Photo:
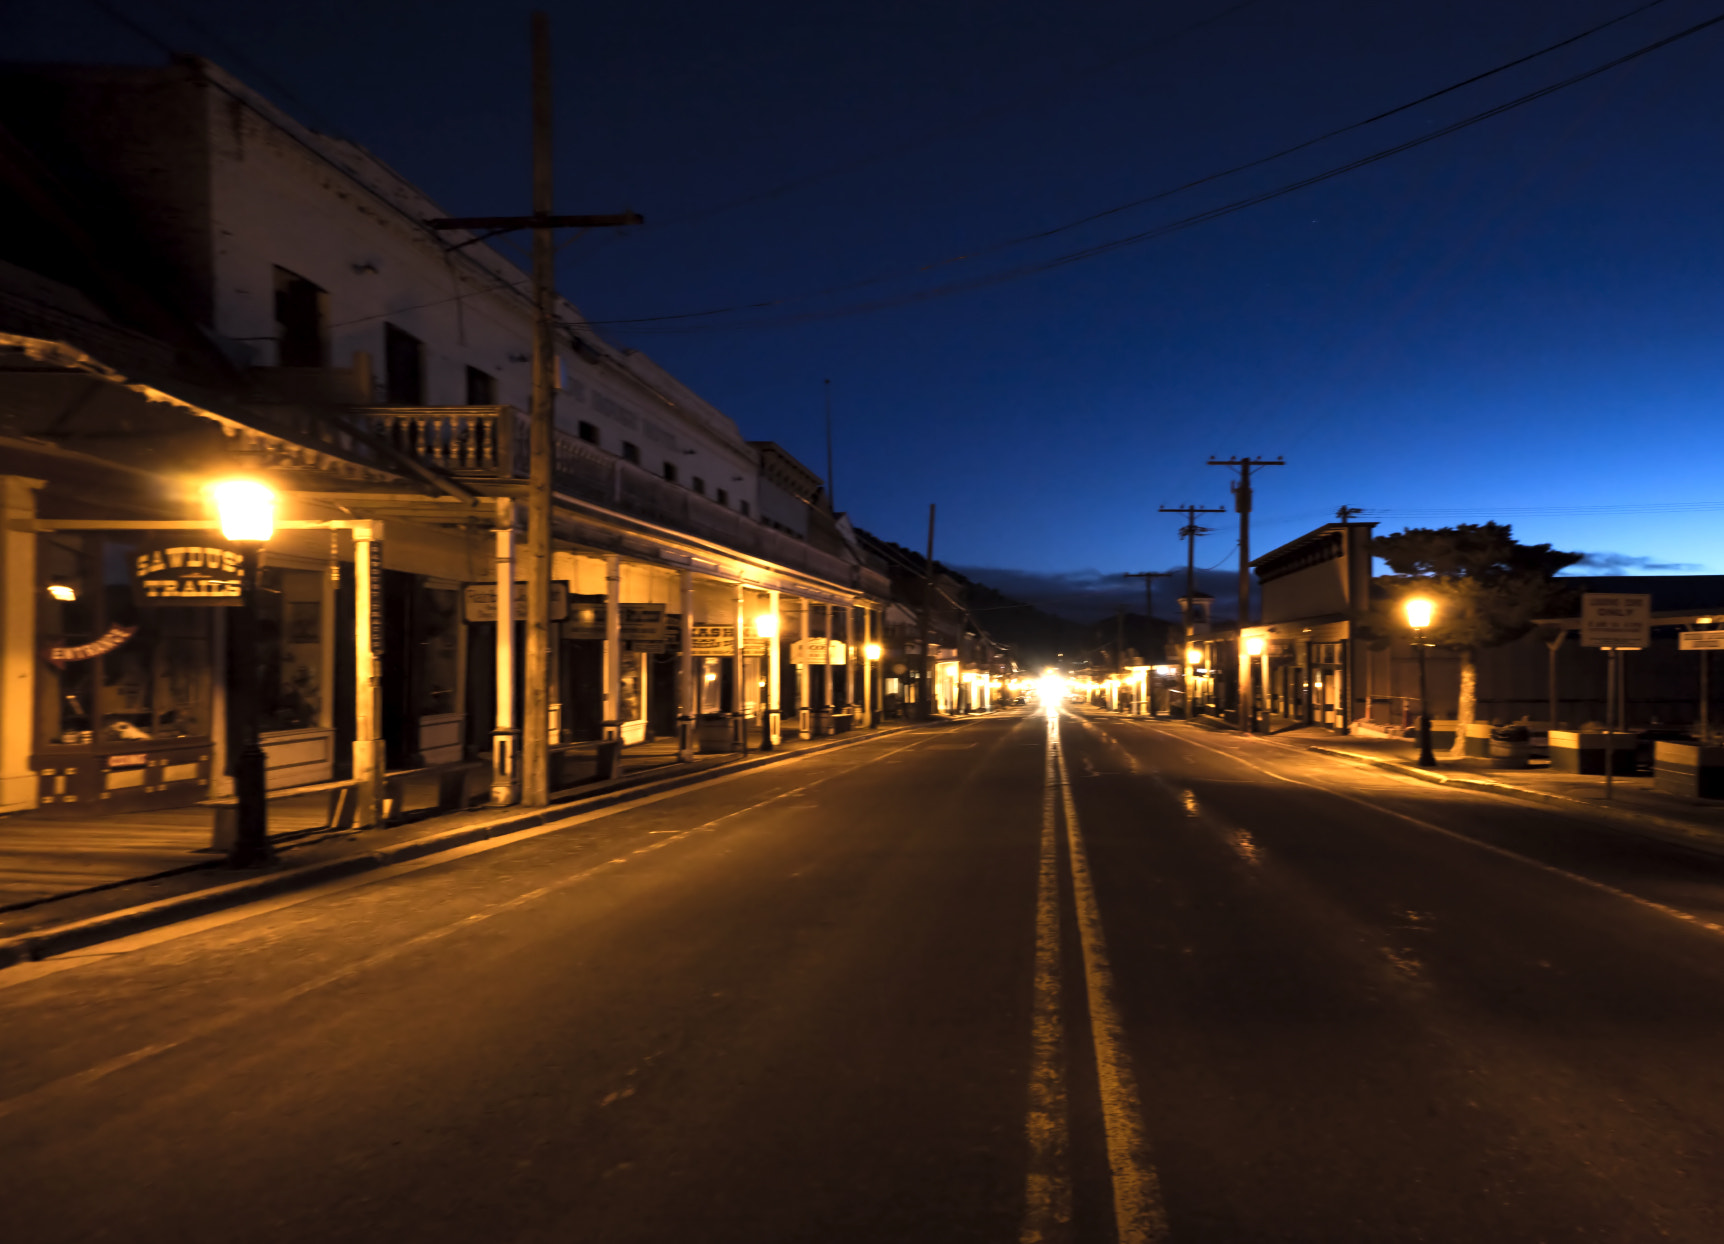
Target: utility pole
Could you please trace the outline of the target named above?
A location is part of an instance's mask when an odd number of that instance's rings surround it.
[[[1344,611],[1347,624],[1346,641],[1343,651],[1342,678],[1339,725],[1343,733],[1349,732],[1352,706],[1356,693],[1356,674],[1359,655],[1363,648],[1354,611],[1354,598],[1352,573],[1351,520],[1363,511],[1360,507],[1352,507],[1342,504],[1336,511],[1337,520],[1342,527],[1343,545],[1342,558]],[[1371,714],[1367,687],[1366,718]],[[1309,713],[1309,698],[1306,707]]]
[[[1249,707],[1252,695],[1250,662],[1245,653],[1244,629],[1250,622],[1249,602],[1250,586],[1249,520],[1252,506],[1251,473],[1254,468],[1286,465],[1281,457],[1271,460],[1246,457],[1223,460],[1211,458],[1207,464],[1239,468],[1240,478],[1232,484],[1236,511],[1239,515],[1239,550],[1238,657],[1240,674],[1239,683],[1239,727],[1242,733],[1250,733],[1252,717]]]
[[[934,503],[930,503],[927,546],[924,580],[924,596],[921,619],[919,717],[923,721],[931,720],[934,705],[929,654],[931,615],[934,590],[934,568],[933,556],[936,508]]]
[[[1188,721],[1194,718],[1190,680],[1191,663],[1186,657],[1192,635],[1191,604],[1195,594],[1195,539],[1211,530],[1197,524],[1196,515],[1225,512],[1224,507],[1202,507],[1195,505],[1173,507],[1162,505],[1159,512],[1185,514],[1188,522],[1180,529],[1179,535],[1186,540],[1188,553],[1184,604],[1181,611],[1182,637],[1180,663],[1185,675],[1183,680],[1185,693],[1184,716]]]
[[[556,385],[554,235],[555,228],[616,227],[643,223],[643,217],[633,212],[605,215],[561,216],[553,215],[552,101],[549,18],[543,11],[531,14],[533,177],[532,216],[443,218],[426,222],[433,229],[485,230],[492,234],[527,228],[533,231],[533,299],[535,316],[530,421],[531,455],[527,497],[526,610],[521,772],[521,802],[527,806],[544,806],[549,798],[549,712],[551,696],[550,590],[552,559],[552,505],[555,389]],[[512,593],[498,593],[497,626],[513,626]]]
[[[1126,572],[1122,577],[1137,577],[1145,579],[1146,597],[1146,645],[1152,630],[1151,625],[1154,620],[1153,581],[1158,577],[1172,577],[1173,571],[1166,572]],[[1145,703],[1141,708],[1145,715],[1153,715],[1152,681],[1154,676],[1152,671],[1145,671],[1143,696]],[[1146,663],[1152,666],[1159,663],[1153,659],[1152,654],[1146,651],[1142,654]]]

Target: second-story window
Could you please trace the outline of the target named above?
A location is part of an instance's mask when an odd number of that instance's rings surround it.
[[[632,442],[624,441],[622,444],[622,455],[625,460],[639,465],[640,459],[640,454],[639,447]]]
[[[280,267],[274,267],[274,310],[278,351],[277,365],[284,367],[322,367],[327,365],[327,293],[308,280]]]
[[[726,489],[721,488],[716,491],[716,499],[719,504],[728,506],[728,493]]]
[[[385,401],[388,406],[418,406],[424,404],[424,357],[423,342],[392,324],[385,323]]]
[[[739,501],[739,509],[741,514],[746,517],[750,515],[750,503],[746,499]]]
[[[494,376],[480,369],[469,366],[466,370],[466,403],[470,406],[490,406],[496,404],[496,380]]]
[[[706,485],[704,479],[698,476],[692,478],[691,483],[692,489],[698,494],[705,495],[706,489]]]
[[[594,424],[583,420],[578,423],[578,433],[579,439],[585,442],[596,445],[600,443],[600,436],[598,428]]]
[[[677,479],[677,468],[674,463],[667,461],[663,463],[663,476],[666,480],[674,483]]]

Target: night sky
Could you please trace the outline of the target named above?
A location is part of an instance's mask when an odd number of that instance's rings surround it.
[[[1286,456],[1260,480],[1252,550],[1261,554],[1354,504],[1384,528],[1500,519],[1524,538],[1590,553],[1590,573],[1718,572],[1724,450],[1724,24],[1412,150],[1203,223],[1048,267],[1052,261],[1300,181],[1549,86],[1718,15],[1720,0],[1459,0],[1417,5],[1364,0],[1047,4],[886,0],[848,4],[636,2],[554,6],[560,211],[642,211],[647,226],[575,238],[560,263],[561,288],[611,340],[646,351],[759,439],[774,439],[823,470],[822,380],[832,379],[838,506],[880,536],[920,547],[929,501],[940,505],[937,556],[1007,590],[1105,607],[1142,598],[1118,573],[1185,564],[1169,504],[1228,505],[1227,476],[1208,456]],[[159,63],[162,50],[114,16],[121,12],[166,45],[211,57],[308,122],[366,145],[458,215],[528,210],[527,5],[279,0],[14,0],[9,57]],[[1392,108],[1637,9],[1644,11],[1550,55],[1265,165],[1030,241],[1018,241],[1260,158]],[[1199,543],[1199,565],[1233,565],[1230,513]]]

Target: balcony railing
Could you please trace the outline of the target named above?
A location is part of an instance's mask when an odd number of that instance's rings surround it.
[[[557,491],[781,565],[877,595],[886,595],[889,584],[885,574],[813,547],[716,502],[663,479],[560,430],[554,434],[553,483]],[[372,430],[405,454],[458,478],[526,479],[530,465],[530,435],[526,417],[512,406],[490,407],[406,407],[365,409]]]

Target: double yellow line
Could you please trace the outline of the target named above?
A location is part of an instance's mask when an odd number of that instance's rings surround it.
[[[1103,928],[1061,744],[1057,704],[1049,704],[1045,757],[1032,1016],[1032,1061],[1027,1128],[1030,1150],[1022,1244],[1061,1244],[1069,1238],[1071,1225],[1068,1100],[1065,1084],[1065,1040],[1062,1019],[1061,931],[1058,856],[1059,823],[1063,816],[1077,930],[1084,971],[1083,985],[1095,1058],[1118,1244],[1162,1244],[1170,1238],[1157,1175],[1149,1159],[1143,1132],[1141,1098],[1125,1046]]]

